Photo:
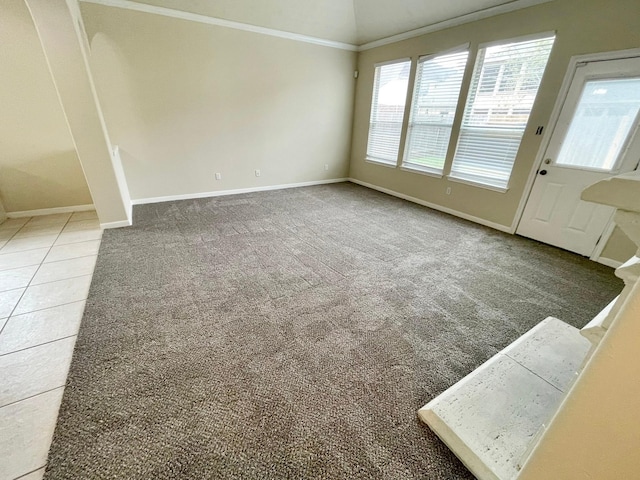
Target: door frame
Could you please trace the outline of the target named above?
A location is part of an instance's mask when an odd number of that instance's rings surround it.
[[[539,169],[543,161],[553,133],[556,127],[562,110],[565,104],[570,87],[574,79],[578,66],[585,63],[612,60],[617,60],[640,57],[640,48],[590,54],[572,56],[570,60],[547,126],[545,127],[542,139],[526,184],[510,229],[514,235],[519,224],[522,219],[525,207],[529,199]],[[615,224],[610,220],[604,230],[600,240],[589,258],[600,263],[600,255],[614,230]],[[604,261],[607,266],[611,263]]]

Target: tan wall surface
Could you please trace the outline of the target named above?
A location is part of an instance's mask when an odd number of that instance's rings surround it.
[[[365,51],[360,54],[358,64],[360,75],[357,84],[351,163],[351,177],[505,226],[511,226],[541,142],[542,137],[534,135],[537,125],[547,125],[571,56],[575,55],[640,47],[640,3],[636,0],[557,0],[552,2]],[[502,193],[440,179],[365,162],[366,148],[375,63],[406,57],[413,57],[440,52],[470,42],[471,52],[468,73],[462,89],[462,98],[466,98],[472,68],[478,44],[548,31],[557,31],[556,41],[514,167],[508,192]],[[452,150],[446,161],[449,166],[453,156]],[[449,185],[452,189],[451,196],[444,193]]]
[[[623,231],[616,227],[602,252],[601,257],[611,259],[620,262],[625,262],[635,255],[637,249],[635,245],[627,236]]]
[[[7,212],[76,205],[91,204],[92,199],[67,126],[35,28],[23,0],[3,0],[0,22],[0,67],[2,74],[0,85],[0,104],[2,108],[0,119],[0,195]]]
[[[7,218],[5,209],[1,201],[0,202],[0,223],[2,223]]]
[[[112,142],[119,145],[132,199],[139,199],[347,177],[354,89],[355,53],[187,21],[90,4],[81,4],[83,16],[92,47],[92,70]],[[215,173],[221,173],[223,180],[215,181]],[[255,168],[262,170],[259,179],[254,173]]]

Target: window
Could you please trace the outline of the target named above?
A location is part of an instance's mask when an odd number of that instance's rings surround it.
[[[402,129],[411,61],[407,59],[376,66],[367,150],[367,160],[393,165],[397,164],[400,139]]]
[[[442,173],[450,139],[452,126],[459,97],[462,80],[468,56],[468,50],[440,56],[421,57],[418,62],[415,84],[410,115],[403,166],[420,170],[436,173]]]
[[[451,171],[451,177],[502,189],[506,188],[521,141],[555,37],[547,36],[543,38],[485,47],[479,49]]]
[[[587,81],[584,87],[574,115],[556,161],[558,165],[605,171],[612,171],[616,166],[626,138],[637,123],[636,119],[640,110],[640,78],[622,78],[620,79],[600,79]]]
[[[479,92],[484,93],[493,93],[495,89],[497,84],[500,71],[500,65],[487,65],[483,71],[481,77],[479,89]]]

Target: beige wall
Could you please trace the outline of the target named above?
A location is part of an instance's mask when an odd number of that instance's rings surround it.
[[[131,225],[131,200],[118,156],[113,154],[114,150],[108,135],[89,65],[89,46],[81,16],[78,0],[25,0],[36,28],[68,125],[78,157],[82,165],[100,222],[104,229]]]
[[[636,253],[637,249],[635,245],[627,236],[623,231],[616,227],[613,232],[601,254],[601,257],[623,263],[632,257]]]
[[[575,55],[640,47],[640,3],[636,0],[557,0],[552,2],[365,51],[360,54],[358,64],[360,75],[357,85],[351,163],[351,177],[507,227],[511,226],[542,138],[534,135],[536,126],[547,124],[567,68],[570,57]],[[479,43],[556,30],[557,37],[537,99],[515,163],[508,192],[502,193],[440,179],[365,162],[368,127],[375,63],[406,57],[413,57],[438,52],[470,42],[471,52],[468,73],[462,91],[462,98],[466,97],[472,66]],[[446,163],[449,167],[453,155],[451,151]],[[451,195],[445,195],[447,187],[452,187]]]
[[[347,177],[354,87],[355,53],[214,26],[91,4],[81,4],[83,16],[92,47],[92,69],[112,142],[119,145],[132,200],[139,199]],[[223,180],[215,181],[215,173],[221,173]],[[259,179],[254,173],[255,168],[262,170]]]
[[[3,0],[0,22],[0,67],[2,71],[2,80],[0,84],[0,103],[2,110],[0,117],[0,195],[7,212],[88,204],[93,202],[67,126],[35,28],[23,0]]]
[[[1,201],[0,202],[0,223],[2,223],[7,218],[5,209]]]

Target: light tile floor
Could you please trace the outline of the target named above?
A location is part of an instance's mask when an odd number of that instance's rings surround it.
[[[9,219],[0,225],[0,480],[26,479],[33,480],[42,478],[73,351],[92,277],[102,234],[96,213],[91,211],[14,219]]]

